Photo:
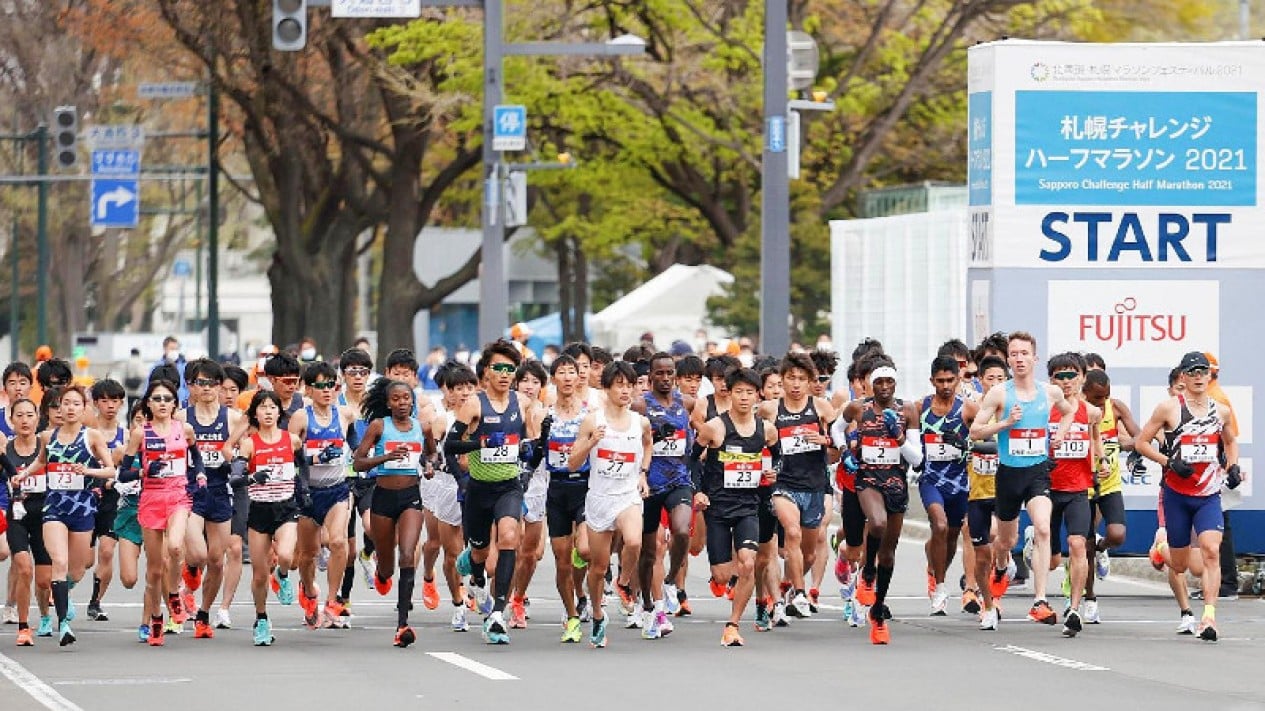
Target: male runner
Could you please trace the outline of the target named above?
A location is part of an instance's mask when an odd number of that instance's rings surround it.
[[[102,482],[93,539],[96,549],[96,562],[93,575],[93,590],[87,611],[88,618],[97,621],[108,621],[108,616],[100,604],[113,578],[115,552],[118,537],[114,530],[114,521],[118,511],[119,494],[112,479]],[[96,414],[94,428],[102,433],[116,462],[121,456],[121,450],[125,447],[128,429],[120,420],[120,412],[126,399],[126,391],[120,383],[110,378],[93,383],[90,392]]]

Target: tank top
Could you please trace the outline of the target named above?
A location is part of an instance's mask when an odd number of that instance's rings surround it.
[[[1163,474],[1163,484],[1176,493],[1188,496],[1205,497],[1219,493],[1224,473],[1221,463],[1223,448],[1221,437],[1223,424],[1218,414],[1218,402],[1209,397],[1207,414],[1197,418],[1190,409],[1184,396],[1178,395],[1180,407],[1180,422],[1176,429],[1165,432],[1166,453],[1171,455],[1175,453],[1192,466],[1195,472],[1189,477],[1183,479],[1166,468]]]
[[[374,448],[374,456],[383,456],[403,445],[408,451],[408,455],[405,459],[385,461],[374,469],[377,477],[395,476],[408,476],[415,477],[419,475],[419,466],[424,449],[424,435],[418,419],[410,417],[410,428],[406,431],[399,431],[391,417],[381,419],[383,425],[382,432]]]
[[[1052,491],[1069,492],[1085,491],[1093,488],[1093,468],[1091,440],[1086,403],[1078,399],[1073,422],[1065,437],[1057,448],[1051,447],[1050,455],[1054,465],[1050,475],[1050,487]],[[1055,431],[1062,416],[1056,407],[1050,409],[1048,431]]]
[[[71,443],[58,442],[60,427],[53,429],[47,449],[47,463],[45,469],[47,476],[47,486],[50,492],[83,492],[88,486],[90,478],[82,474],[74,473],[73,468],[75,464],[82,464],[95,469],[101,465],[88,449],[86,438],[88,428],[81,426]]]
[[[480,406],[479,424],[472,435],[481,447],[470,453],[468,459],[471,478],[486,482],[499,482],[517,479],[520,470],[519,457],[520,445],[525,435],[525,424],[522,419],[517,393],[509,391],[507,408],[503,412],[495,410],[485,392],[477,393]]]
[[[282,502],[292,498],[294,494],[296,469],[292,443],[288,432],[282,430],[280,439],[273,443],[266,443],[257,432],[250,435],[253,449],[249,464],[251,473],[266,472],[267,477],[263,484],[251,483],[248,488],[248,496],[251,502],[266,503]]]
[[[332,407],[330,421],[325,425],[321,425],[312,407],[307,405],[306,410],[307,424],[304,442],[304,456],[310,457],[309,472],[309,484],[315,488],[327,488],[340,483],[344,478],[346,449],[339,411]],[[337,458],[328,463],[321,463],[316,459],[322,450],[329,446],[334,446],[343,451]]]
[[[208,486],[226,484],[230,472],[229,461],[231,453],[225,451],[224,447],[229,437],[228,412],[227,407],[221,406],[212,423],[208,425],[202,424],[196,416],[195,406],[186,409],[186,420],[193,430],[195,447],[199,450],[207,476]]]
[[[922,402],[920,420],[920,431],[924,453],[924,469],[922,480],[931,482],[948,494],[955,494],[968,489],[966,470],[968,454],[957,447],[946,443],[944,437],[945,433],[954,433],[963,441],[969,440],[969,432],[961,416],[965,401],[961,396],[955,396],[946,415],[937,416],[932,408],[933,396],[926,396]]]
[[[863,472],[875,472],[887,474],[903,474],[906,465],[901,455],[899,439],[889,436],[882,412],[873,398],[867,398],[857,428],[859,451],[857,459],[859,469]],[[903,407],[903,402],[899,399],[894,399],[890,409],[900,411]]]
[[[720,517],[745,516],[755,514],[760,500],[759,487],[764,466],[765,439],[763,422],[757,417],[752,435],[745,436],[738,432],[730,415],[727,411],[719,416],[724,428],[724,439],[720,446],[709,448],[702,472],[701,489],[709,498],[709,512]]]
[[[670,397],[670,404],[665,406],[651,393],[644,394],[646,413],[652,428],[659,429],[665,422],[672,426],[674,434],[653,444],[648,476],[648,484],[651,494],[657,494],[673,488],[690,485],[690,474],[685,460],[693,444],[693,435],[689,426],[689,414],[685,409],[682,394],[674,388]]]
[[[1114,410],[1114,406],[1111,398],[1107,398],[1104,404],[1102,416],[1099,427],[1104,456],[1109,460],[1108,470],[1102,475],[1099,486],[1099,492],[1100,496],[1122,491],[1123,487],[1120,471],[1120,465],[1119,454],[1121,450],[1119,432],[1119,427]]]
[[[42,510],[44,497],[48,490],[48,485],[46,470],[42,468],[23,479],[20,485],[20,491],[23,495],[28,514]],[[43,446],[37,437],[35,449],[28,455],[19,455],[16,450],[14,440],[10,439],[6,445],[6,453],[16,470],[20,470],[35,461],[43,450]]]
[[[144,440],[140,451],[141,457],[140,467],[143,479],[143,489],[161,488],[166,489],[184,488],[187,483],[188,457],[188,444],[186,440],[182,423],[173,420],[169,425],[167,435],[160,435],[149,421],[144,426]],[[157,476],[149,474],[149,464],[157,461],[162,463],[162,467]]]
[[[1028,402],[1020,400],[1013,380],[1003,383],[1005,398],[1001,418],[1008,418],[1011,410],[1016,404],[1021,407],[1022,415],[1020,421],[1010,428],[1004,429],[998,434],[999,463],[1010,467],[1028,467],[1047,461],[1049,434],[1046,429],[1048,424],[1048,414],[1051,408],[1048,393],[1044,384],[1036,383],[1036,397]]]
[[[706,422],[716,418],[719,414],[714,393],[706,395]]]
[[[826,473],[827,466],[825,449],[821,444],[810,443],[807,439],[809,435],[822,433],[825,429],[815,408],[815,399],[809,396],[804,407],[800,412],[792,412],[787,409],[783,399],[778,400],[775,422],[782,453],[782,469],[777,478],[778,488],[805,491],[826,491]]]
[[[595,410],[595,426],[605,428],[605,434],[590,451],[589,458],[590,477],[589,494],[604,496],[622,496],[636,493],[644,451],[643,444],[643,429],[641,416],[629,410],[627,427],[619,430],[607,421],[604,409]]]
[[[550,429],[545,457],[545,466],[552,481],[571,484],[586,484],[590,473],[589,459],[585,459],[577,470],[571,471],[568,461],[582,422],[589,412],[588,407],[582,404],[573,418],[561,418],[553,406],[549,411],[554,419]]]
[[[969,486],[968,500],[972,501],[994,499],[996,495],[996,475],[999,462],[999,455],[995,453],[986,454],[972,451],[967,465]],[[988,441],[996,441],[995,437]],[[996,421],[994,417],[990,424]]]

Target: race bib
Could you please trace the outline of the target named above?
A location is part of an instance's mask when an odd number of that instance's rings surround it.
[[[1009,455],[1017,457],[1032,457],[1045,456],[1047,452],[1047,438],[1045,429],[1012,429],[1009,438]]]
[[[175,452],[168,451],[157,453],[151,453],[151,456],[156,456],[157,460],[162,463],[162,467],[158,474],[152,476],[151,478],[161,478],[159,479],[182,477],[186,476],[187,465],[186,458],[186,453],[183,449]],[[148,465],[146,465],[146,472],[148,476]]]
[[[388,460],[381,465],[384,471],[401,471],[416,472],[419,464],[423,449],[423,443],[414,441],[399,441],[388,443],[388,453],[402,447],[408,450],[408,454],[405,458]]]
[[[652,450],[652,455],[656,457],[681,457],[685,455],[686,438],[686,434],[684,430],[675,430],[670,437],[654,442]]]
[[[1089,456],[1090,448],[1090,437],[1088,432],[1074,430],[1069,432],[1057,448],[1053,452],[1053,458],[1061,460],[1069,460],[1084,459]]]
[[[42,472],[31,475],[24,478],[21,483],[21,491],[24,493],[44,493],[48,491],[48,483],[46,474]]]
[[[266,473],[266,479],[265,484],[278,484],[293,481],[295,474],[295,464],[292,462],[277,462],[263,465],[259,467],[258,471]]]
[[[345,463],[346,456],[344,444],[344,440],[340,438],[334,439],[309,439],[304,441],[304,454],[319,466],[341,466]],[[331,446],[338,447],[342,451],[339,456],[327,463],[323,464],[318,463],[316,458],[325,448]]]
[[[548,455],[547,462],[549,467],[555,470],[569,470],[569,457],[575,441],[551,440],[548,442]]]
[[[999,461],[999,457],[994,454],[972,454],[972,467],[975,474],[981,476],[995,476],[997,471]]]
[[[820,429],[815,425],[809,425],[805,424],[782,427],[778,430],[781,448],[784,456],[820,451],[821,445],[809,442],[808,437],[813,434],[818,433]]]
[[[890,467],[900,465],[900,446],[897,440],[888,438],[872,437],[867,436],[861,438],[861,448],[862,462],[868,465]]]
[[[74,464],[67,462],[49,462],[46,467],[47,477],[47,485],[50,490],[65,491],[79,491],[84,489],[85,476],[73,471]]]
[[[763,467],[763,456],[758,453],[742,453],[720,452],[719,457],[722,464],[723,478],[723,486],[727,489],[755,489],[760,485]]]
[[[495,446],[488,446],[488,437],[483,437],[483,445],[480,450],[480,461],[485,464],[516,464],[519,459],[519,446],[520,438],[518,434],[505,434],[503,443]]]
[[[1202,435],[1181,435],[1180,440],[1180,458],[1188,463],[1197,464],[1206,464],[1216,462],[1218,458],[1220,439],[1219,434],[1204,434]]]
[[[197,447],[201,455],[204,467],[208,469],[223,467],[227,461],[223,450],[224,442],[220,441],[198,441]]]
[[[962,451],[956,447],[945,442],[942,434],[927,432],[922,435],[925,451],[925,458],[932,462],[957,462],[961,460]]]
[[[614,479],[627,479],[636,468],[637,454],[633,452],[627,452],[598,448],[596,452],[596,472],[601,476]]]

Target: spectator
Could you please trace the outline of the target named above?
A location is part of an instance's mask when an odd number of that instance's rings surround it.
[[[146,367],[142,359],[140,349],[132,348],[128,359],[123,366],[122,381],[128,400],[128,412],[136,401],[141,397],[146,385]]]
[[[317,345],[313,338],[305,336],[300,342],[298,352],[298,359],[304,364],[315,362],[321,360],[321,356],[318,352]]]
[[[446,360],[446,350],[441,346],[435,346],[430,349],[425,361],[419,369],[418,378],[420,386],[423,390],[436,390],[440,389],[435,377],[439,370]]]
[[[178,375],[174,382],[178,384],[179,391],[177,395],[181,403],[187,402],[189,393],[187,386],[184,381],[184,370],[187,361],[181,351],[179,340],[173,336],[169,336],[163,339],[163,355],[150,372],[150,381],[154,380],[154,371],[166,364],[171,364],[176,368]]]
[[[369,340],[365,337],[358,337],[353,344],[353,348],[357,348],[367,353],[372,353]]]

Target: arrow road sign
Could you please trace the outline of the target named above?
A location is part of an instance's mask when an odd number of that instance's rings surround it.
[[[135,228],[139,222],[139,182],[137,178],[97,179],[92,180],[91,226],[96,227]]]

